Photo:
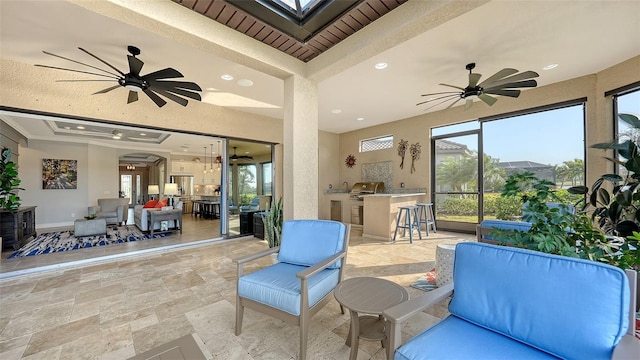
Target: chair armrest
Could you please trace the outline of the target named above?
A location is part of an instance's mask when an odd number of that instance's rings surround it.
[[[297,273],[296,276],[301,279],[307,279],[310,277],[323,270],[338,260],[345,257],[347,252],[342,251],[328,258],[321,261],[321,262],[317,263],[310,267]]]
[[[640,354],[640,339],[635,338],[635,336],[631,335],[625,335],[620,341],[615,348],[612,356],[612,360],[619,360],[628,359],[630,360],[634,359],[638,359],[638,354]]]
[[[251,261],[261,258],[273,253],[277,253],[279,250],[279,246],[277,247],[269,248],[269,249],[256,253],[231,260],[237,264],[237,279],[239,283],[240,278],[244,273],[244,264]]]
[[[94,215],[101,211],[101,207],[98,205],[94,205],[96,206],[92,206],[88,207],[88,215]]]
[[[433,290],[420,296],[399,304],[384,311],[382,315],[387,320],[386,333],[388,341],[388,359],[393,360],[395,351],[402,344],[401,334],[402,322],[431,306],[432,306],[445,299],[453,293],[454,285],[455,284],[451,283]]]

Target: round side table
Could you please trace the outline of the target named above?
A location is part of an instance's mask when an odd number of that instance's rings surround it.
[[[358,277],[342,281],[334,290],[335,299],[350,311],[351,321],[349,335],[345,343],[351,347],[350,360],[356,360],[358,349],[358,343],[360,339],[371,341],[381,341],[383,346],[388,348],[386,344],[385,321],[382,317],[382,311],[408,300],[409,296],[407,291],[400,285],[384,279],[369,277]],[[358,314],[368,314],[361,316]]]
[[[455,245],[443,244],[438,244],[436,250],[436,286],[439,287],[443,286],[453,281],[453,269],[455,254]]]

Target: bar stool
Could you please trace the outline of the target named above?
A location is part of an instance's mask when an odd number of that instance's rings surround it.
[[[405,236],[407,228],[410,232],[409,237],[411,243],[413,243],[413,231],[416,230],[418,231],[419,238],[422,239],[418,219],[418,206],[415,205],[411,206],[403,206],[399,207],[398,216],[396,223],[396,227],[394,233],[393,242],[395,242],[397,233],[399,228],[403,229],[403,237]],[[401,222],[401,219],[404,212],[404,223]]]
[[[416,205],[418,208],[418,228],[421,229],[423,224],[425,225],[426,235],[429,236],[429,225],[432,225],[433,232],[437,232],[436,228],[435,219],[433,211],[433,203],[417,203]]]

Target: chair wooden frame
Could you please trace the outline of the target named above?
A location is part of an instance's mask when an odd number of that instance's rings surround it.
[[[342,265],[339,269],[339,283],[343,280],[344,270],[346,264],[350,232],[350,224],[345,224],[345,228],[343,249],[334,255],[295,274],[300,280],[301,297],[300,295],[300,315],[296,316],[286,312],[240,296],[236,290],[236,318],[235,335],[241,335],[243,316],[245,307],[249,308],[286,322],[300,327],[299,354],[299,359],[304,360],[306,357],[310,319],[333,298],[333,291],[330,292],[313,306],[309,308],[308,291],[308,279],[312,276],[320,272],[341,259],[342,259]],[[275,247],[264,251],[232,260],[237,264],[237,289],[239,285],[239,280],[244,274],[244,264],[278,252],[280,247]],[[344,306],[340,305],[341,313],[345,314]]]

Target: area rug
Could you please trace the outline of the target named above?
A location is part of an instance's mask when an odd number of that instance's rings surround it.
[[[436,283],[436,277],[435,268],[434,268],[428,272],[413,283],[409,286],[425,291],[430,291],[437,288]]]
[[[155,238],[161,238],[170,235],[169,233],[162,233],[151,235],[143,233],[135,226],[121,226],[111,225],[107,227],[107,235],[100,235],[75,238],[73,230],[56,232],[43,233],[39,235],[32,241],[10,255],[8,259],[60,252],[115,244],[145,240]]]

